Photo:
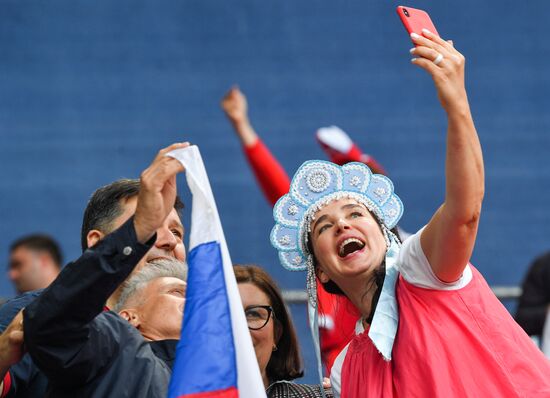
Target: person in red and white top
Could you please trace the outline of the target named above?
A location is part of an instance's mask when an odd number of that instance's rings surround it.
[[[550,397],[550,364],[495,296],[482,276],[469,262],[475,245],[484,194],[484,166],[480,143],[471,114],[464,81],[465,59],[453,44],[424,29],[423,35],[411,34],[414,45],[412,63],[427,72],[433,79],[438,97],[448,121],[445,165],[446,189],[444,202],[434,213],[427,225],[401,245],[393,230],[404,210],[401,201],[393,191],[393,184],[385,177],[373,174],[363,165],[340,166],[320,161],[305,162],[293,178],[290,191],[276,205],[274,211],[275,226],[271,234],[271,243],[279,252],[282,265],[289,270],[308,270],[307,283],[309,293],[313,292],[315,278],[324,285],[332,284],[349,298],[361,314],[353,339],[336,360],[330,375],[335,397],[355,398],[366,397],[448,398],[481,397]]]
[[[248,105],[246,96],[235,86],[228,91],[222,100],[221,106],[240,140],[242,145],[243,151],[268,202],[273,206],[279,198],[288,192],[290,184],[289,177],[278,161],[261,139],[251,124],[248,114]],[[318,292],[320,316],[319,322],[321,330],[321,351],[326,370],[328,375],[337,355],[346,345],[353,335],[354,327],[359,315],[356,309],[345,297],[332,294],[319,287]],[[385,174],[383,167],[371,156],[363,152],[350,138],[343,130],[335,126],[319,128],[316,134],[317,140],[332,162],[342,165],[353,161],[365,163],[376,173]]]

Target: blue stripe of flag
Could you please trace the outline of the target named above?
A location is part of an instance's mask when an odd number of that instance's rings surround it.
[[[216,242],[209,242],[197,246],[189,252],[188,261],[189,266],[184,317],[181,338],[178,344],[175,364],[173,368],[168,397],[174,398],[189,394],[194,394],[231,388],[237,388],[237,369],[231,320],[221,256],[220,245]]]

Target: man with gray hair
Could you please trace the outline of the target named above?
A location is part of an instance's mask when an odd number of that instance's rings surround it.
[[[159,157],[144,171],[141,180],[121,179],[100,188],[95,191],[89,201],[84,213],[81,232],[82,252],[91,251],[97,256],[105,257],[103,253],[126,249],[134,252],[132,256],[124,255],[126,259],[132,261],[136,252],[135,247],[134,227],[132,222],[128,222],[136,212],[139,195],[143,204],[150,201],[151,189],[159,189],[155,185],[157,181],[164,182],[158,175],[166,168],[166,161]],[[162,222],[157,224],[156,239],[145,255],[142,256],[134,270],[137,271],[147,262],[162,258],[175,258],[183,261],[185,257],[185,248],[183,243],[184,229],[180,218],[184,203],[172,192],[169,200],[175,200],[167,206],[174,205]],[[8,392],[10,397],[28,397],[45,396],[48,382],[43,373],[38,370],[28,354],[22,357],[12,357],[6,369],[0,365],[0,388],[0,396]],[[36,290],[17,296],[0,307],[0,332],[6,329],[16,314],[42,294],[42,290]],[[121,291],[117,288],[100,308],[113,307]],[[110,237],[110,244],[103,243],[101,251],[95,250],[100,240],[116,232],[117,237]],[[151,223],[150,216],[155,217],[156,212],[147,212],[141,219]],[[114,264],[121,261],[118,259],[110,259]],[[170,147],[184,146],[188,144],[176,144]],[[120,246],[121,242],[126,242],[125,246]],[[165,153],[167,148],[160,152]]]
[[[103,350],[92,351],[85,368],[90,375],[100,371],[107,363],[107,371],[101,374],[101,381],[108,384],[118,380],[121,366],[136,372],[135,362],[140,363],[144,357],[153,364],[163,362],[171,368],[175,353],[176,342],[179,338],[185,304],[187,265],[175,259],[160,259],[146,263],[142,269],[127,279],[120,289],[120,296],[113,309],[121,317],[112,317],[109,324],[111,328],[117,324],[110,332],[112,338],[107,341],[111,347],[105,348],[105,341],[98,337],[104,337],[104,334],[91,334],[91,339],[86,343],[92,347],[104,347]],[[9,361],[8,356],[19,356],[17,344],[8,341],[16,337],[21,342],[23,338],[22,327],[22,314],[20,313],[8,330],[0,336],[0,369],[4,368],[4,363]],[[169,373],[165,366],[160,366],[157,373]],[[102,322],[93,320],[94,327],[101,327]],[[120,353],[112,356],[105,356],[105,352]],[[98,390],[77,390],[83,393]],[[143,344],[143,339],[150,342],[147,346]],[[134,328],[128,327],[129,322]],[[19,337],[13,334],[19,332]]]
[[[185,303],[187,268],[186,264],[174,259],[162,259],[149,263],[137,273],[132,276],[123,284],[119,299],[113,310],[137,329],[146,340],[153,341],[164,339],[179,339],[181,326]]]
[[[169,277],[155,278],[124,301],[122,314],[130,323],[113,311],[103,311],[105,302],[136,268],[155,243],[159,229],[173,213],[177,190],[175,176],[184,169],[176,160],[165,156],[168,152],[189,145],[185,143],[170,146],[160,151],[154,161],[141,175],[139,192],[131,207],[121,215],[129,217],[119,228],[108,234],[89,232],[86,236],[89,247],[78,260],[66,266],[57,279],[34,301],[26,307],[23,313],[23,325],[25,345],[34,361],[49,379],[48,396],[63,397],[127,397],[144,398],[165,397],[167,390],[183,313],[183,282]],[[138,300],[136,294],[147,296],[142,300]],[[161,319],[153,315],[165,314]],[[161,255],[152,260],[166,257]]]

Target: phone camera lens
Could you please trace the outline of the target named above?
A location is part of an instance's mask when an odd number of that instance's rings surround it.
[[[406,17],[409,17],[410,16],[408,10],[404,8],[403,7],[403,12]]]

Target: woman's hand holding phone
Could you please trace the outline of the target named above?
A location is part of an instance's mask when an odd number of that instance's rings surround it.
[[[455,49],[451,41],[446,41],[428,30],[423,28],[421,36],[415,33],[411,33],[411,38],[415,46],[410,51],[413,56],[412,63],[427,71],[433,78],[438,94],[439,99],[443,107],[448,112],[469,110],[464,81],[465,57]]]
[[[412,62],[427,71],[433,78],[438,94],[439,99],[443,107],[448,113],[454,110],[469,110],[464,81],[464,74],[465,60],[463,55],[454,48],[452,41],[445,41],[439,35],[430,17],[427,12],[409,7],[399,6],[397,12],[415,47],[410,50],[413,57]]]
[[[421,36],[422,32],[422,29],[426,29],[435,34],[439,35],[428,13],[422,10],[409,7],[402,6],[398,6],[396,10],[399,17],[405,28],[409,34],[415,33]]]

